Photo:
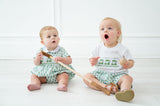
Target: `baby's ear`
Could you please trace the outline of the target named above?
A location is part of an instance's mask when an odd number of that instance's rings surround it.
[[[60,37],[58,37],[59,42],[60,41]]]
[[[42,45],[43,43],[42,39],[41,41],[40,41]]]
[[[121,35],[121,31],[116,32],[118,33],[118,37],[119,36]]]

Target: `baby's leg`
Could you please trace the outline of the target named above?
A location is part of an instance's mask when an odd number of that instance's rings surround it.
[[[84,76],[91,80],[103,87],[110,91],[114,93],[117,92],[117,88],[116,87],[110,88],[113,86],[108,86],[105,84],[99,81],[93,74],[89,73],[88,73]],[[89,86],[89,87],[93,89],[101,91],[100,90],[100,89],[92,85],[88,82],[85,80],[84,79],[85,84]]]
[[[134,97],[134,92],[131,88],[132,82],[133,81],[132,77],[129,76],[129,75],[125,75],[121,77],[118,83],[118,84],[120,87],[120,92],[117,92],[115,95],[115,96],[117,99],[118,100],[123,101],[127,101],[127,102],[132,100]]]
[[[95,82],[105,88],[106,86],[106,85],[100,82],[93,74],[89,73],[88,73],[84,76],[87,78]],[[92,85],[88,82],[85,80],[83,80],[85,84],[89,86],[91,88],[97,90],[101,90],[96,87]]]
[[[31,76],[31,84],[30,84],[27,86],[28,90],[32,91],[35,90],[39,90],[41,85],[41,83],[45,83],[46,82],[46,78],[44,77],[39,77],[33,74]]]
[[[132,77],[128,75],[123,75],[125,76],[122,76],[118,82],[118,86],[119,86],[121,91],[128,90],[126,89],[131,89],[132,81],[133,81]]]
[[[65,91],[66,92],[67,91],[67,87],[69,78],[69,75],[66,73],[62,73],[57,76],[58,85],[57,90],[61,91]]]

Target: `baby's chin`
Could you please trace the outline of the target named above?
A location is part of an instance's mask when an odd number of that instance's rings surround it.
[[[51,45],[46,48],[50,51],[51,51],[56,49],[58,45]]]

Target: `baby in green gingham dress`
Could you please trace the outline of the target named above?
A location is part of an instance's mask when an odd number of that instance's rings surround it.
[[[42,83],[58,83],[58,85],[57,90],[62,91],[67,91],[67,89],[68,81],[74,77],[75,75],[75,74],[59,64],[56,62],[60,61],[67,65],[71,68],[73,69],[74,68],[70,65],[72,61],[72,60],[70,56],[63,47],[62,47],[58,45],[59,43],[60,38],[59,38],[57,29],[54,27],[50,26],[46,26],[41,29],[40,33],[41,43],[45,46],[38,51],[37,55],[34,59],[34,64],[36,65],[31,71],[32,75],[31,76],[31,84],[29,84],[27,88],[31,91],[40,89]],[[55,57],[55,60],[53,60],[45,56],[40,52],[43,51]]]
[[[44,55],[42,61],[41,59],[41,64],[35,67],[31,70],[31,73],[37,75],[38,77],[42,77],[45,76],[47,80],[48,83],[57,83],[57,79],[56,78],[58,74],[66,72],[64,73],[68,73],[69,77],[69,79],[72,79],[73,78],[75,74],[67,69],[61,65],[57,63],[53,60],[52,59],[45,56]],[[65,50],[63,47],[57,46],[58,47],[54,50],[49,52],[46,47],[41,48],[40,50],[41,50],[53,56],[54,57],[68,57],[69,55]],[[68,65],[69,67],[73,69],[71,65]]]

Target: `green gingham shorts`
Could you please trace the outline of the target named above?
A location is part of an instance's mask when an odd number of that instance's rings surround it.
[[[114,73],[109,72],[100,70],[98,69],[97,69],[94,71],[90,73],[92,74],[101,82],[105,84],[110,84],[112,82],[115,84],[117,84],[119,80],[123,75],[127,75],[127,73],[122,73],[118,72]]]

